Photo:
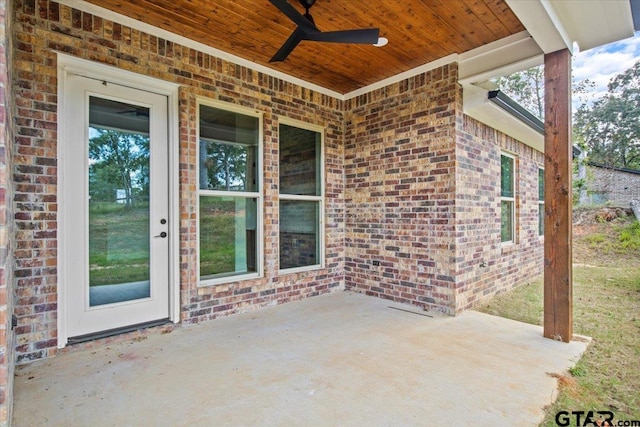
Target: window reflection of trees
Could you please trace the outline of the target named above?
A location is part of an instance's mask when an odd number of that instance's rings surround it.
[[[91,134],[95,135],[89,140],[89,168],[90,196],[92,201],[115,202],[122,203],[129,207],[133,207],[137,202],[148,201],[149,187],[149,139],[148,135],[124,132],[100,128],[91,128]],[[122,192],[120,196],[118,189]]]

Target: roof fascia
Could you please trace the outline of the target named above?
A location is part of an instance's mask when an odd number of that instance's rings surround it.
[[[459,55],[459,80],[462,85],[477,83],[501,76],[509,75],[542,64],[544,60],[542,51],[536,42],[526,30]]]
[[[573,53],[573,41],[557,13],[550,0],[531,0],[527,1],[517,0],[506,0],[506,3],[532,36],[544,53],[549,53],[564,49],[568,49]],[[580,2],[582,4],[589,2]]]
[[[599,168],[604,169],[612,170],[638,175],[640,175],[640,170],[633,169],[627,168],[616,167],[606,166],[606,165],[593,162],[587,162],[587,165],[590,166]]]

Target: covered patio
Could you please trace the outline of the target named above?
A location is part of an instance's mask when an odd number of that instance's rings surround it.
[[[634,35],[635,1],[386,1],[363,6],[351,1],[234,0],[0,0],[1,50],[0,163],[0,426],[65,425],[407,425],[416,424],[536,426],[556,393],[557,379],[581,356],[589,341],[573,335],[571,250],[571,57],[575,45],[584,50]],[[543,64],[545,68],[545,118],[538,131],[490,98],[492,79]],[[466,310],[539,274],[545,269],[544,329]],[[109,182],[115,163],[105,154],[90,156],[95,133],[119,130],[119,142],[139,142],[128,151],[140,154],[138,170],[119,166],[123,181]],[[93,301],[90,287],[124,285],[127,291],[145,284],[142,295]],[[118,192],[132,195],[131,177],[136,177],[141,220],[120,213]],[[340,35],[354,30],[380,36],[354,44]],[[91,282],[92,273],[118,272],[113,276]],[[102,187],[91,186],[100,169]]]
[[[52,426],[84,425],[101,426],[153,425],[158,426],[189,425],[386,425],[537,426],[544,414],[544,407],[553,401],[557,388],[557,377],[574,365],[588,344],[588,339],[575,339],[568,344],[543,338],[542,328],[471,311],[456,317],[440,316],[395,303],[350,292],[340,292],[230,317],[192,327],[159,330],[133,339],[82,350],[67,350],[63,355],[16,368],[13,426],[47,425]]]

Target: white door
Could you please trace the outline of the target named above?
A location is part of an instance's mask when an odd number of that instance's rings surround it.
[[[169,237],[167,96],[80,76],[70,75],[67,80],[66,107],[65,115],[67,136],[63,150],[64,160],[65,223],[69,229],[63,231],[66,238],[65,263],[70,270],[65,285],[65,312],[67,323],[67,336],[71,338],[93,334],[169,318]]]

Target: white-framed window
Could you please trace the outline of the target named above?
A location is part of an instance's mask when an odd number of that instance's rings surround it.
[[[220,102],[198,100],[198,166],[198,245],[200,286],[212,285],[262,276],[263,207],[262,190],[262,113]]]
[[[538,232],[539,236],[544,236],[544,223],[545,211],[544,188],[544,169],[540,168],[538,170]]]
[[[501,153],[501,243],[515,243],[515,220],[516,216],[515,195],[516,187],[515,189],[516,166],[515,157],[509,154]]]
[[[303,271],[324,267],[324,164],[323,159],[324,129],[319,127],[291,120],[281,120],[279,127],[279,260],[280,270],[287,272]]]

